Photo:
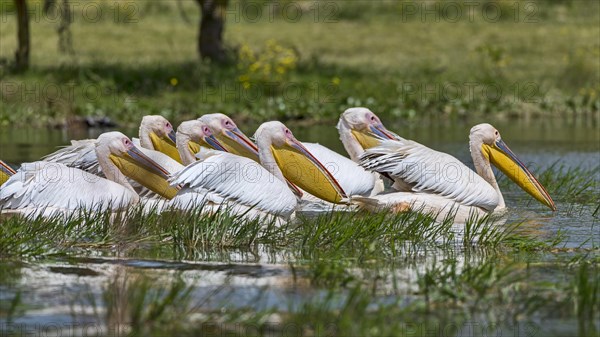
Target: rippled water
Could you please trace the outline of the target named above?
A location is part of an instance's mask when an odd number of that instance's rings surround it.
[[[24,310],[7,322],[1,315],[2,330],[16,327],[47,326],[69,324],[74,322],[96,324],[105,313],[106,308],[99,304],[107,292],[127,292],[130,285],[123,279],[133,279],[142,274],[167,287],[175,276],[195,286],[191,296],[202,304],[202,310],[215,310],[220,308],[249,307],[259,311],[274,308],[281,310],[293,310],[307,299],[326,296],[325,290],[312,285],[306,269],[293,252],[276,251],[260,246],[247,251],[207,252],[191,261],[172,261],[152,258],[152,252],[145,258],[129,258],[116,251],[112,254],[90,252],[89,256],[77,258],[60,258],[38,262],[0,261],[0,299],[7,304],[18,294]],[[531,121],[527,122],[499,121],[494,123],[511,149],[536,173],[552,165],[570,168],[580,167],[588,169],[600,166],[600,130],[596,120]],[[530,198],[518,188],[509,187],[504,193],[509,209],[509,221],[524,221],[524,229],[542,237],[549,237],[561,230],[566,232],[567,238],[564,244],[566,248],[597,247],[600,243],[600,231],[597,217],[593,213],[599,200],[580,205],[569,200],[568,196],[553,195],[559,211],[552,212]],[[5,128],[0,131],[0,158],[17,167],[22,162],[35,160],[74,139],[96,137],[103,130],[85,130],[73,131]],[[466,163],[471,163],[467,144],[470,124],[455,122],[450,124],[432,123],[415,124],[401,123],[387,123],[389,128],[403,136],[420,142],[435,149],[453,154]],[[332,125],[305,127],[291,127],[297,138],[303,141],[317,142],[343,153],[343,148]],[[436,254],[425,254],[417,262],[387,271],[388,275],[395,275],[400,285],[405,287],[406,305],[410,303],[416,274],[436,260]],[[239,126],[250,136],[255,127]],[[128,135],[135,136],[136,130],[124,130]],[[598,175],[596,181],[596,199],[599,195]],[[459,252],[454,258],[465,259]],[[560,331],[558,323],[553,331]],[[360,274],[360,269],[350,272]]]

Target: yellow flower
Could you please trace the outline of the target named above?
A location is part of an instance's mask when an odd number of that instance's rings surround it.
[[[333,77],[332,82],[333,84],[337,86],[338,85],[339,85],[341,81],[339,77],[335,76],[337,77]]]
[[[178,81],[176,77],[175,79],[174,77],[170,79],[170,83],[172,86],[176,86],[178,85]]]
[[[269,64],[265,65],[265,66],[263,70],[264,75],[268,75],[267,76],[271,73],[271,66],[272,65]]]
[[[256,72],[260,67],[261,66],[259,62],[255,62],[249,67],[249,71],[252,72]]]
[[[281,62],[282,64],[287,66],[292,65],[295,63],[295,58],[294,58],[290,56],[287,56],[283,58],[282,57]]]

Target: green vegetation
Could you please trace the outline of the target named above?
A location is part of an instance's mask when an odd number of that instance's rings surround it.
[[[93,10],[84,6],[75,7],[72,26],[73,52],[61,53],[57,45],[57,20],[49,20],[41,12],[40,2],[32,1],[32,69],[22,75],[11,72],[11,64],[16,44],[16,21],[9,0],[2,0],[3,29],[0,33],[1,124],[65,125],[87,116],[108,116],[124,125],[137,124],[142,115],[160,113],[176,122],[206,113],[225,112],[237,118],[258,121],[270,119],[315,121],[336,119],[346,107],[361,105],[369,106],[385,119],[436,117],[510,117],[596,115],[600,109],[600,58],[598,2],[538,1],[522,3],[507,1],[485,1],[472,8],[465,3],[445,2],[346,1],[306,2],[231,2],[225,39],[237,61],[221,67],[198,61],[196,50],[198,6],[192,1],[170,2],[96,2]],[[99,10],[100,18],[89,17]]]
[[[314,218],[302,216],[286,225],[239,220],[227,214],[226,210],[210,215],[193,212],[144,213],[137,207],[117,217],[99,213],[75,216],[69,219],[27,220],[16,217],[5,219],[0,224],[1,265],[10,272],[1,281],[13,295],[0,312],[8,320],[16,320],[27,311],[20,288],[14,288],[24,265],[15,261],[21,260],[62,265],[55,272],[96,277],[101,274],[85,267],[101,261],[118,264],[129,259],[153,259],[151,269],[122,267],[107,275],[99,294],[91,290],[71,298],[71,316],[96,322],[106,329],[121,329],[134,335],[176,334],[194,335],[208,331],[233,335],[288,334],[291,326],[309,335],[411,335],[411,329],[427,329],[443,336],[450,329],[466,329],[476,321],[480,328],[514,329],[517,325],[540,331],[545,328],[534,323],[533,317],[544,315],[577,320],[577,328],[582,335],[593,335],[597,328],[592,319],[599,311],[598,291],[600,282],[597,249],[577,249],[566,255],[556,251],[564,237],[559,234],[545,241],[522,229],[524,224],[503,224],[489,217],[467,223],[464,234],[458,234],[450,219],[441,224],[433,222],[433,217],[417,213],[368,215],[360,213],[330,213]],[[188,273],[209,271],[220,267],[185,262],[205,259],[213,253],[246,251],[251,256],[265,254],[283,255],[288,266],[275,267],[290,272],[287,301],[275,307],[260,307],[273,285],[262,288],[253,300],[257,307],[230,302],[229,291],[244,291],[226,283],[207,293]],[[227,269],[243,275],[253,268],[251,264],[229,264]],[[116,251],[121,260],[95,260],[94,256],[112,255]],[[12,325],[15,334],[19,332],[19,325]],[[304,294],[300,300],[291,294]]]

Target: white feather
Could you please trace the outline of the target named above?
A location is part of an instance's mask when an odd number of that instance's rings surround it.
[[[72,140],[70,146],[66,146],[41,158],[45,161],[50,162],[60,163],[73,168],[77,168],[99,176],[104,177],[96,156],[95,148],[96,140],[94,139],[87,139],[83,140]]]
[[[297,199],[287,185],[271,174],[259,164],[250,159],[223,152],[215,152],[204,160],[193,163],[173,176],[170,180],[171,184],[184,187],[172,201],[174,205],[182,205],[186,203],[210,202],[217,204],[228,202],[236,206],[236,212],[253,209],[259,212],[285,217],[291,216],[297,205]]]
[[[465,223],[470,217],[475,216],[479,217],[488,214],[483,209],[473,206],[467,206],[445,197],[433,194],[423,193],[399,192],[395,192],[368,197],[355,196],[351,197],[351,202],[359,207],[372,212],[376,212],[387,209],[393,212],[401,212],[410,210],[417,211],[435,216],[437,221],[442,221],[450,216],[454,223]]]
[[[117,183],[75,168],[68,167],[60,163],[39,161],[30,163],[24,163],[14,176],[9,179],[0,189],[0,207],[3,211],[15,210],[28,216],[66,214],[81,209],[93,211],[99,211],[110,210],[115,211],[123,209],[138,201],[138,196],[131,190]]]
[[[408,186],[412,192],[427,193],[438,195],[457,202],[462,205],[479,207],[492,212],[499,203],[499,198],[495,189],[480,176],[453,156],[433,150],[413,141],[407,140],[388,140],[382,142],[380,146],[369,149],[362,155],[360,164],[365,168],[372,171],[386,174],[395,179],[398,184]]]

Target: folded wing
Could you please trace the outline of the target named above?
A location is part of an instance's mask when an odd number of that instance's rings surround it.
[[[402,190],[408,190],[414,192],[436,194],[453,200],[463,205],[480,207],[490,211],[496,208],[499,201],[498,195],[494,188],[480,176],[457,159],[451,155],[433,150],[416,142],[408,140],[384,140],[381,145],[368,150],[361,156],[360,163],[365,169],[388,175],[395,180],[395,186],[403,186]]]

